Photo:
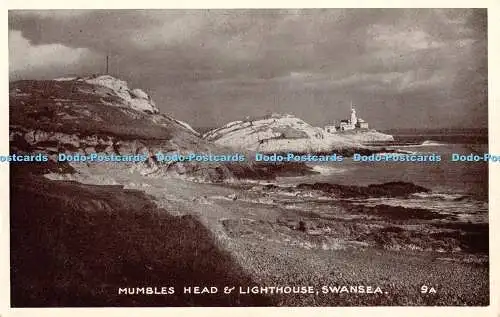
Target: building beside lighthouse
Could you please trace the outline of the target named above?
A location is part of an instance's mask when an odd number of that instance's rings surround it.
[[[339,125],[335,126],[336,125],[331,125],[325,126],[325,128],[326,132],[330,133],[334,133],[340,131],[346,131],[358,129],[368,129],[369,127],[368,123],[364,120],[362,118],[358,118],[356,112],[356,111],[351,101],[351,114],[349,119],[345,119],[341,120]]]
[[[368,123],[364,120],[360,118],[357,121],[356,127],[362,129],[369,129],[369,127]]]
[[[329,133],[335,133],[337,131],[337,127],[334,125],[328,125],[324,127],[324,130]]]

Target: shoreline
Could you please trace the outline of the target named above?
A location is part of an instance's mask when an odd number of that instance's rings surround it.
[[[406,228],[391,217],[403,211],[399,208],[395,214],[380,215],[389,219],[385,226],[389,231],[381,231],[375,228],[386,222],[363,215],[374,212],[364,208],[357,210],[341,201],[331,204],[337,200],[324,201],[334,213],[329,216],[303,209],[300,205],[291,208],[293,201],[308,204],[304,197],[267,193],[253,190],[246,185],[209,184],[195,183],[167,178],[150,178],[136,174],[132,175],[118,169],[113,172],[116,183],[125,185],[124,190],[135,189],[145,193],[160,208],[165,208],[173,217],[194,216],[213,235],[217,246],[229,254],[243,271],[260,286],[279,285],[289,286],[312,285],[318,287],[326,285],[379,285],[387,294],[368,295],[356,294],[325,294],[272,296],[270,306],[357,306],[380,305],[486,305],[488,300],[487,290],[488,256],[477,255],[461,252],[441,252],[412,249],[385,249],[380,246],[393,244],[390,239],[409,239],[408,243],[427,243],[429,233],[406,235],[412,232],[411,225]],[[99,184],[109,172],[102,166],[94,165],[69,179],[91,184]],[[439,293],[435,296],[423,296],[418,291],[418,287],[429,282],[429,275],[439,287]],[[440,230],[484,230],[484,227],[443,228],[429,235],[439,241],[459,237],[452,234],[448,237],[437,234]],[[375,234],[369,234],[356,241],[356,232],[362,233],[364,229]],[[379,248],[370,245],[380,240]],[[326,230],[326,222],[331,229]],[[469,283],[470,278],[477,282]],[[146,271],[144,277],[151,274]],[[357,214],[357,218],[349,219]]]

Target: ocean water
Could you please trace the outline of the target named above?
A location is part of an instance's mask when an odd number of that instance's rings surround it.
[[[439,145],[393,147],[398,149],[410,151],[415,154],[437,154],[441,156],[441,162],[355,162],[349,157],[343,162],[319,165],[319,170],[323,169],[323,174],[317,177],[319,181],[335,182],[339,184],[364,185],[394,181],[407,181],[428,188],[437,193],[471,195],[479,199],[487,199],[488,189],[488,162],[451,162],[452,153],[469,154],[473,152],[465,146],[460,144],[441,144]]]
[[[451,153],[459,153],[465,155],[476,153],[482,154],[488,152],[487,138],[467,135],[461,137],[457,133],[450,135],[443,134],[439,135],[413,134],[395,135],[395,142],[386,145],[387,148],[405,151],[415,154],[436,154],[441,156],[441,162],[354,162],[351,158],[347,158],[342,162],[335,162],[312,164],[313,168],[321,174],[297,178],[279,179],[280,183],[284,184],[326,182],[347,185],[365,186],[371,184],[399,181],[410,182],[428,188],[432,192],[414,194],[407,198],[389,198],[363,199],[360,203],[367,205],[373,205],[382,204],[407,207],[424,208],[443,213],[451,213],[459,216],[460,220],[484,223],[488,222],[488,162],[451,162]]]

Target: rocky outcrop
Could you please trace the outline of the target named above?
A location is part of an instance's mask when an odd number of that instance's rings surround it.
[[[394,137],[391,135],[379,132],[375,130],[351,130],[353,131],[339,132],[342,136],[354,142],[358,142],[362,144],[368,143],[385,142],[389,142],[394,141]]]
[[[388,183],[376,184],[365,186],[344,185],[328,183],[302,183],[292,187],[282,187],[271,184],[263,186],[260,189],[264,191],[286,191],[290,192],[297,191],[320,191],[337,197],[346,198],[364,198],[387,197],[404,197],[416,193],[430,192],[430,190],[424,187],[416,185],[412,183],[404,182],[386,182]]]
[[[73,83],[78,82],[82,82],[90,84],[93,88],[93,93],[103,96],[109,95],[113,95],[121,99],[119,104],[113,104],[119,106],[126,106],[132,109],[149,113],[159,113],[159,111],[151,97],[142,90],[138,88],[132,89],[129,88],[127,82],[120,80],[109,75],[96,76],[92,76],[80,78],[59,78],[55,81],[68,81]]]
[[[427,188],[406,182],[389,182],[381,184],[372,184],[368,186],[351,186],[325,183],[303,184],[299,184],[296,189],[305,190],[317,190],[347,198],[353,197],[354,198],[377,197],[403,197],[414,193],[425,192],[430,192]]]
[[[210,131],[202,136],[207,140],[212,141],[219,145],[225,146],[236,149],[243,149],[267,153],[285,152],[304,153],[326,153],[335,151],[340,152],[351,152],[354,150],[364,150],[369,149],[362,145],[362,141],[387,140],[392,139],[392,136],[387,136],[372,130],[355,133],[329,133],[321,128],[314,127],[300,119],[290,115],[273,114],[265,117],[240,121],[231,122],[220,128]]]

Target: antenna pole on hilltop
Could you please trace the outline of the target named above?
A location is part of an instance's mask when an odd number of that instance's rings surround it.
[[[110,74],[109,73],[109,55],[106,55],[106,75]]]

